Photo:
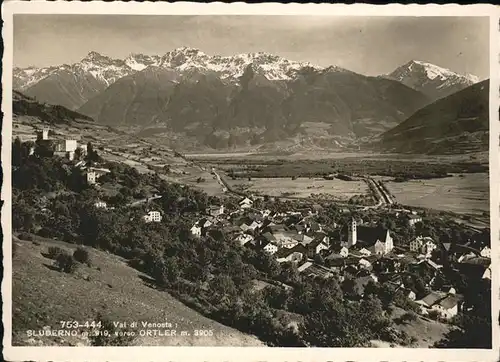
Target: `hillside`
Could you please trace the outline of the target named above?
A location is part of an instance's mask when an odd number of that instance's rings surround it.
[[[489,112],[489,79],[435,102],[417,112],[402,123],[381,136],[376,146],[386,151],[401,153],[444,154],[463,153],[488,150]]]
[[[427,62],[416,60],[412,60],[407,63],[399,67],[387,76],[390,79],[396,80],[406,85],[427,95],[430,99],[435,100],[445,97],[468,87],[479,82],[479,78],[473,75],[467,74],[463,75]]]
[[[191,336],[163,337],[139,337],[131,344],[144,346],[153,345],[161,346],[174,345],[197,346],[258,346],[262,344],[258,339],[204,317],[175,299],[167,293],[153,288],[148,284],[149,277],[129,267],[123,259],[105,252],[91,249],[92,267],[81,265],[76,274],[67,274],[52,269],[52,260],[44,256],[50,246],[57,246],[69,251],[76,249],[75,245],[53,240],[36,237],[36,242],[14,239],[16,251],[13,260],[13,285],[12,289],[13,311],[13,345],[89,345],[88,339],[81,337],[26,337],[26,330],[40,330],[47,326],[55,330],[60,328],[59,321],[74,320],[78,321],[95,320],[98,311],[113,321],[135,321],[160,322],[168,321],[177,325],[178,334],[183,330],[205,329],[214,331],[214,336],[200,337]]]
[[[27,96],[15,90],[13,92],[13,114],[16,116],[22,116],[35,117],[44,122],[53,124],[60,123],[83,122],[95,122],[92,118],[77,112],[70,110],[63,106],[43,103],[39,103],[35,98]]]

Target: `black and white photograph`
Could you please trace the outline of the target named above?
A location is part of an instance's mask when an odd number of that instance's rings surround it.
[[[491,27],[499,20],[482,11],[478,15],[404,16],[369,13],[365,15],[233,13],[129,14],[107,11],[103,13],[11,13],[11,66],[3,72],[11,81],[4,91],[3,160],[4,175],[3,214],[9,213],[9,225],[3,224],[4,258],[9,258],[10,321],[9,340],[12,347],[178,346],[336,348],[494,350],[498,313],[495,309],[498,284],[494,285],[498,232],[490,227],[498,214],[497,191],[489,186],[499,169],[489,155],[497,156],[498,138],[490,124],[498,121],[498,113],[490,112]]]

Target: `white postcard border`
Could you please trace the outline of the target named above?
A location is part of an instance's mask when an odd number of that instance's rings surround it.
[[[499,146],[499,122],[500,96],[499,68],[500,46],[499,27],[500,9],[490,5],[402,5],[398,4],[379,6],[362,4],[350,5],[334,4],[282,4],[210,3],[206,4],[182,2],[178,3],[90,2],[47,2],[41,1],[29,2],[5,1],[2,6],[4,52],[2,80],[3,88],[2,109],[5,120],[12,120],[12,96],[13,14],[115,14],[146,15],[244,15],[291,15],[356,16],[490,16],[490,196],[491,236],[493,241],[500,241],[498,222],[500,217],[499,206],[499,171],[500,167]],[[500,332],[498,324],[500,260],[500,244],[493,242],[492,247],[492,276],[493,350],[422,349],[402,348],[395,349],[383,348],[377,349],[349,348],[283,348],[249,347],[12,347],[11,332],[12,302],[10,298],[3,298],[4,354],[6,360],[72,361],[105,360],[133,361],[146,360],[192,361],[196,360],[213,361],[316,361],[320,360],[399,361],[495,361],[499,360]],[[11,158],[12,122],[3,122],[2,137],[2,153],[3,179],[1,194],[4,201],[1,218],[4,238],[3,247],[4,277],[2,283],[2,296],[12,296],[11,223]]]

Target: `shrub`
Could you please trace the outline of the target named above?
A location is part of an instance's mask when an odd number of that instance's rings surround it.
[[[404,314],[401,317],[402,320],[405,321],[411,322],[417,320],[417,316],[413,313],[408,312]]]
[[[62,249],[59,247],[54,246],[48,248],[48,252],[47,254],[50,259],[52,259],[57,260],[58,256],[63,253],[64,253],[63,249]]]
[[[73,258],[77,261],[83,264],[88,264],[86,265],[91,266],[91,259],[88,251],[85,249],[81,247],[79,247],[74,251],[73,256]]]
[[[65,252],[62,252],[62,253],[58,255],[56,260],[55,261],[56,266],[59,270],[60,271],[67,273],[73,273],[77,270],[78,265],[76,261],[73,257],[73,256]]]
[[[33,236],[30,234],[26,233],[22,233],[18,235],[19,239],[29,241],[33,241]]]
[[[440,315],[439,311],[433,310],[432,310],[428,312],[428,317],[433,320],[437,320],[436,321],[440,319]]]
[[[397,319],[397,323],[400,324],[409,323],[414,321],[417,320],[417,315],[411,312],[406,312],[408,313],[405,313],[398,318]]]

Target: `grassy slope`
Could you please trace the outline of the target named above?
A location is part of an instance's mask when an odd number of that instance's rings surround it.
[[[28,329],[40,330],[45,326],[50,326],[54,329],[60,329],[59,321],[74,320],[82,322],[95,319],[97,312],[101,312],[112,321],[137,321],[178,323],[177,331],[185,330],[193,334],[193,329],[210,329],[214,331],[214,337],[144,337],[133,342],[137,345],[173,345],[254,346],[262,344],[259,340],[209,319],[192,310],[168,294],[149,287],[141,278],[146,276],[128,266],[122,258],[97,250],[90,250],[93,262],[93,267],[81,266],[75,275],[65,274],[51,269],[52,261],[42,255],[51,246],[58,246],[71,252],[77,246],[58,241],[43,239],[39,246],[29,241],[21,241],[14,238],[13,242],[18,244],[16,254],[13,259],[13,289],[12,293],[13,311],[13,345],[87,345],[88,341],[81,338],[61,337],[39,337],[29,339],[24,332]],[[90,281],[85,280],[84,276],[90,276]]]
[[[393,312],[391,316],[392,320],[395,321],[394,325],[396,329],[406,332],[411,337],[415,337],[418,341],[411,347],[422,348],[428,348],[434,345],[435,342],[440,341],[449,330],[449,325],[427,319],[418,316],[416,320],[412,322],[403,324],[396,324],[396,320],[407,312],[406,311],[398,307],[393,306]],[[373,347],[388,348],[390,343],[383,341],[377,340],[372,342]]]

